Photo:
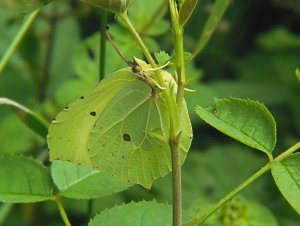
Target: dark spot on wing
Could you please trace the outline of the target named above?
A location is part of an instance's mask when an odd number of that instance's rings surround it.
[[[95,55],[92,49],[90,48],[87,49],[87,50],[89,58],[92,60],[96,59],[95,58]]]
[[[84,96],[81,96],[80,99],[84,99]]]
[[[92,116],[96,116],[96,112],[94,111],[92,112],[90,112],[91,117]]]
[[[123,134],[123,137],[124,141],[131,141],[131,138],[129,134]]]
[[[123,154],[122,159],[125,159],[125,156]]]
[[[69,109],[69,106],[66,106],[65,109]]]

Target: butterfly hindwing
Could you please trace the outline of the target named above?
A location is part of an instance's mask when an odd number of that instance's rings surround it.
[[[50,160],[58,159],[83,164],[98,169],[103,172],[144,186],[150,188],[153,181],[157,178],[163,176],[171,171],[171,153],[169,145],[170,119],[166,101],[161,92],[158,91],[157,95],[153,95],[153,90],[149,85],[140,79],[129,69],[122,69],[108,76],[103,80],[92,90],[84,96],[73,102],[57,115],[56,119],[50,125],[48,137],[48,144],[50,151]],[[182,118],[181,151],[181,161],[184,161],[191,142],[192,131],[185,103]]]

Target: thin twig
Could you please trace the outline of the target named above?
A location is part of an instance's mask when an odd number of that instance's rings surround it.
[[[46,56],[44,65],[40,82],[39,96],[39,100],[42,101],[46,98],[46,89],[49,81],[50,75],[50,71],[53,59],[54,46],[55,38],[56,25],[58,20],[57,19],[55,15],[56,15],[57,9],[56,5],[54,5],[53,12],[53,17],[51,17],[49,22],[50,26],[50,29],[48,39],[48,43],[46,51]]]

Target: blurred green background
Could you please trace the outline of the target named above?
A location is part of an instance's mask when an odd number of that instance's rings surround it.
[[[300,138],[300,85],[295,75],[295,69],[300,67],[300,2],[296,0],[273,0],[259,1],[245,0],[241,1],[233,0],[209,43],[187,68],[188,88],[195,89],[196,93],[187,93],[186,96],[193,125],[194,137],[190,154],[183,167],[183,202],[185,209],[201,203],[215,202],[247,178],[267,162],[266,157],[226,136],[202,122],[194,113],[195,104],[207,106],[213,103],[214,97],[236,97],[253,99],[264,103],[273,115],[277,124],[277,144],[274,151],[276,155],[295,143]],[[44,7],[37,19],[5,69],[0,75],[0,96],[10,98],[30,108],[50,121],[68,103],[81,96],[98,82],[100,37],[99,32],[102,11],[76,1],[57,1]],[[173,51],[173,42],[169,26],[167,7],[162,7],[163,1],[151,1],[137,0],[128,14],[151,52],[163,50],[171,55]],[[46,141],[27,128],[8,107],[0,106],[0,155],[25,155],[47,159],[47,148]],[[300,218],[280,195],[269,172],[241,193],[240,199],[259,204],[269,209],[280,225],[287,226],[299,226]],[[54,202],[32,204],[15,204],[2,225],[63,225]],[[171,202],[171,178],[168,176],[156,181],[151,191],[136,186],[124,192],[93,201],[93,213],[97,213],[106,208],[129,200],[156,199],[163,202]],[[0,56],[2,56],[20,27],[24,18],[24,9],[17,0],[0,0]],[[212,7],[213,1],[204,0],[199,2],[185,30],[185,47],[188,52],[193,52],[202,29]],[[108,19],[111,34],[123,54],[130,60],[133,56],[142,57],[141,53],[130,35],[116,20],[110,13]],[[66,209],[74,225],[85,225],[88,201],[64,199]],[[106,54],[106,74],[127,66],[108,43]],[[51,164],[46,159],[44,164]]]

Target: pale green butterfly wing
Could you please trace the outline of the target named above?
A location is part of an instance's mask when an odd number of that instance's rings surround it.
[[[50,159],[53,160],[57,159],[66,160],[91,166],[91,162],[87,152],[88,138],[93,127],[97,119],[97,114],[104,110],[106,106],[110,101],[129,81],[136,80],[132,75],[132,72],[128,69],[123,69],[116,72],[109,76],[105,79],[85,96],[80,98],[69,105],[53,119],[49,127],[48,140],[48,144],[50,152]]]
[[[158,97],[153,97],[151,87],[142,81],[138,80],[129,84],[116,96],[112,99],[110,104],[101,113],[89,138],[89,153],[94,166],[102,171],[110,174],[144,186],[150,188],[152,183],[155,179],[164,175],[171,171],[171,153],[169,145],[169,131],[170,125],[168,108],[164,99],[160,94]],[[191,128],[189,119],[185,108],[183,120],[184,129],[182,135],[181,155],[183,163],[191,142]]]
[[[171,170],[171,153],[169,145],[169,129],[170,125],[168,108],[164,99],[160,93],[154,97],[150,86],[140,79],[128,69],[123,69],[109,76],[105,79],[94,89],[88,93],[85,97],[74,102],[61,112],[52,123],[49,130],[48,140],[51,159],[57,159],[66,160],[87,165],[106,173],[144,186],[150,188],[153,180],[166,174]],[[184,104],[184,113],[182,116],[182,122],[183,128],[181,138],[181,159],[183,163],[191,143],[191,137],[192,131],[186,107]]]
[[[151,95],[151,88],[142,81],[138,81],[132,84],[128,84],[124,90],[119,95],[114,98],[111,105],[104,110],[98,119],[95,127],[92,131],[89,141],[90,147],[90,153],[93,164],[101,170],[111,174],[149,187],[154,179],[167,173],[171,170],[170,154],[168,144],[168,132],[169,124],[167,108],[161,98],[154,99]]]

